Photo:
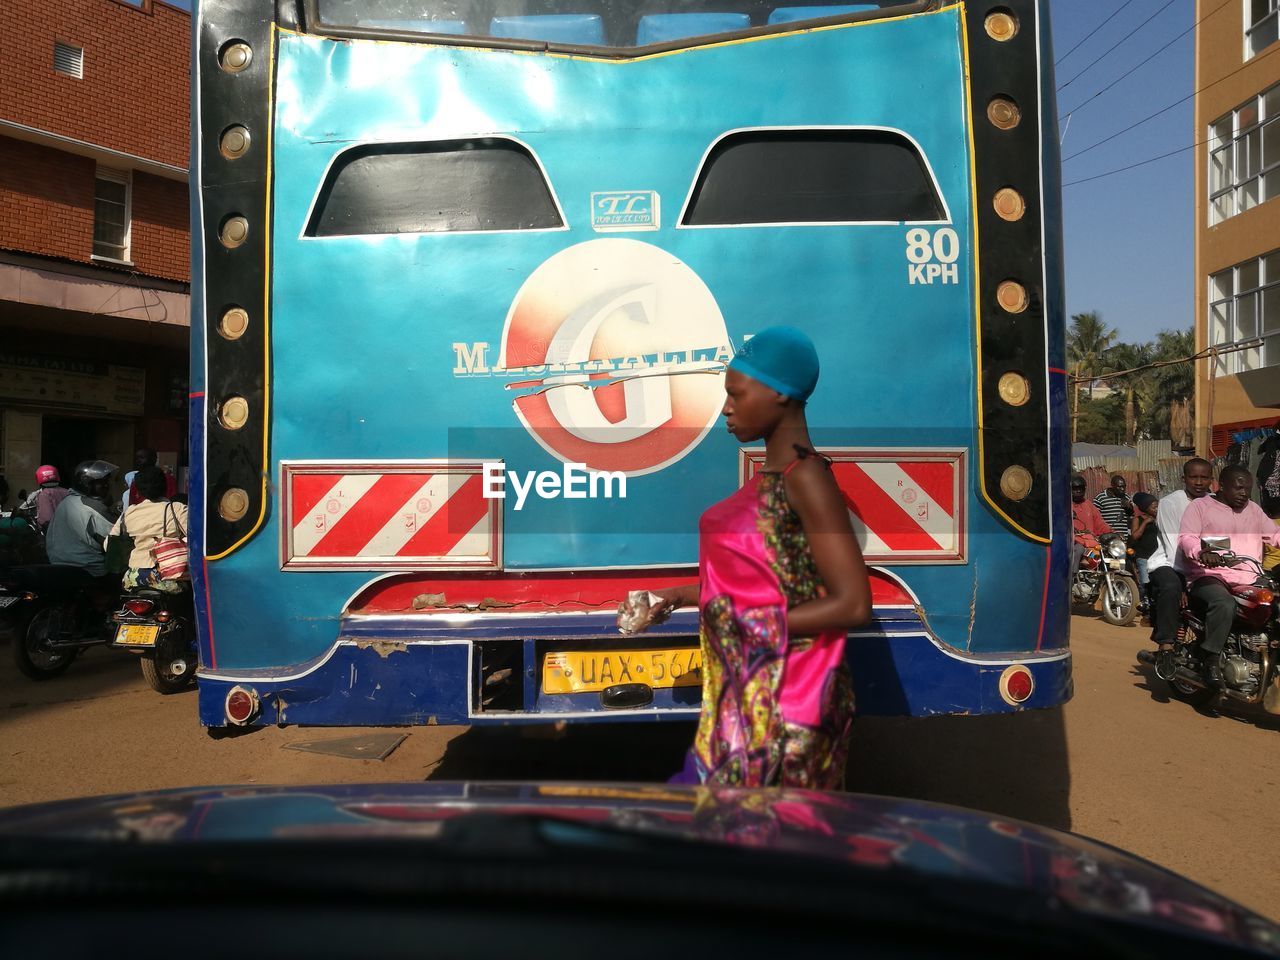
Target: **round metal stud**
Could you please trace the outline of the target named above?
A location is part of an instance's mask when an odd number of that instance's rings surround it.
[[[219,65],[225,71],[233,74],[241,72],[249,66],[252,60],[252,48],[242,40],[233,40],[223,45],[219,52]]]
[[[1000,480],[1000,489],[1006,498],[1016,501],[1021,501],[1030,493],[1032,485],[1032,475],[1024,467],[1015,465],[1007,468],[1003,473]]]
[[[993,206],[998,215],[1003,219],[1010,222],[1016,222],[1024,216],[1026,208],[1025,200],[1019,192],[1008,186],[997,191],[993,199]]]
[[[228,128],[222,133],[219,143],[220,152],[226,159],[233,160],[240,158],[248,151],[251,141],[250,131],[242,125],[235,125]]]
[[[1004,42],[1013,38],[1018,30],[1018,24],[1016,19],[1010,12],[1002,10],[995,10],[988,14],[983,24],[989,37],[999,42]]]
[[[232,522],[240,520],[246,515],[249,507],[249,497],[246,491],[240,488],[230,488],[223,493],[219,501],[219,514],[225,521]]]
[[[997,301],[1005,311],[1016,314],[1025,311],[1029,304],[1029,298],[1025,286],[1013,280],[1007,280],[1000,283],[996,293]]]
[[[1030,398],[1030,386],[1028,381],[1023,375],[1013,372],[1007,372],[1001,376],[998,382],[998,391],[1002,400],[1013,406],[1023,406]]]
[[[1002,130],[1011,130],[1019,124],[1021,117],[1020,109],[1013,100],[1003,97],[995,97],[988,104],[987,111],[988,119],[993,125]]]
[[[247,240],[249,231],[249,224],[247,219],[240,215],[233,215],[224,221],[219,232],[219,239],[223,246],[229,249],[237,248]]]
[[[249,404],[242,396],[233,395],[222,402],[219,408],[219,420],[224,427],[230,430],[238,430],[246,424],[249,416]]]
[[[234,307],[227,310],[220,319],[218,327],[219,335],[228,340],[235,340],[241,337],[247,330],[249,323],[248,313],[243,308]]]

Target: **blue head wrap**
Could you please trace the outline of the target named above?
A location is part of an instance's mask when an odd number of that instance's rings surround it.
[[[795,328],[788,326],[775,326],[764,329],[745,342],[729,364],[729,369],[736,370],[786,396],[805,401],[812,394],[819,376],[819,363],[815,347],[807,335]]]

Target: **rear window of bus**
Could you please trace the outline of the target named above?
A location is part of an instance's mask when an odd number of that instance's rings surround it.
[[[570,47],[640,48],[663,45],[694,45],[756,28],[783,30],[817,21],[865,18],[921,4],[890,0],[851,3],[821,2],[789,4],[782,0],[771,2],[717,2],[713,0],[651,0],[639,3],[618,0],[335,0],[313,0],[317,16],[314,28],[373,33],[410,33],[446,37],[484,38],[495,42]]]

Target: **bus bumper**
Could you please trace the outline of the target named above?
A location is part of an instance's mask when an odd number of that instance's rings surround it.
[[[247,725],[296,724],[325,726],[484,725],[556,722],[692,720],[699,713],[701,692],[697,685],[653,689],[650,703],[617,709],[606,706],[601,693],[549,694],[542,690],[541,666],[549,643],[564,644],[566,640],[616,638],[611,618],[589,616],[506,619],[501,632],[486,628],[481,636],[472,636],[475,625],[446,621],[426,628],[421,617],[353,618],[345,623],[342,634],[325,654],[310,662],[273,670],[202,671],[199,676],[199,720],[208,727],[228,725],[228,697],[236,688],[250,692],[257,706]],[[1005,713],[1061,705],[1072,696],[1071,657],[1066,649],[1016,655],[970,655],[948,648],[931,637],[916,617],[893,612],[848,637],[848,653],[859,714],[871,716],[920,716]],[[671,646],[696,644],[696,621],[692,614],[678,614],[647,638]],[[484,695],[485,659],[500,656],[510,677],[508,694],[491,704]]]

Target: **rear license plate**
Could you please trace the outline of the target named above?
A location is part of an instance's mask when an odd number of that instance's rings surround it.
[[[16,602],[19,598],[15,596],[0,596],[0,609],[6,608]]]
[[[618,650],[587,652],[567,651],[549,653],[544,656],[542,690],[546,694],[565,694],[601,691],[615,684],[640,683],[656,688],[701,685],[702,654],[699,647],[647,650]]]
[[[118,627],[114,642],[115,645],[128,646],[154,646],[160,629],[158,625],[125,624]]]

